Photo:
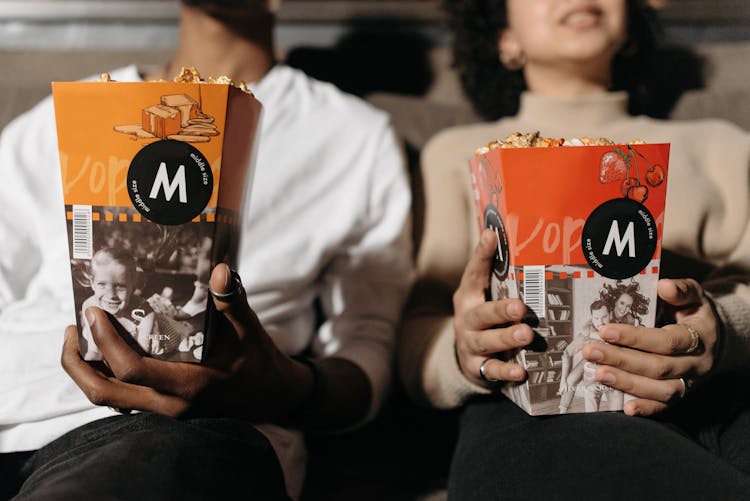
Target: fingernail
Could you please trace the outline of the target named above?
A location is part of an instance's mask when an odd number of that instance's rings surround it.
[[[492,242],[493,237],[491,232],[487,231],[484,231],[481,235],[481,239],[483,244],[488,245]]]
[[[523,369],[522,369],[518,367],[513,367],[510,372],[510,376],[514,379],[518,380],[522,378],[523,378],[524,373]]]
[[[611,384],[615,383],[616,380],[615,375],[609,372],[605,372],[602,374],[597,374],[596,378],[597,380],[598,381],[608,385]]]
[[[615,329],[611,328],[605,328],[604,330],[600,331],[599,336],[604,340],[610,342],[614,342],[618,340],[620,335],[619,331]]]
[[[224,291],[228,292],[232,289],[233,285],[233,277],[232,270],[229,266],[225,264],[226,268],[225,280],[224,287]]]
[[[509,303],[506,310],[507,314],[513,319],[521,318],[523,314],[523,306],[519,303],[514,301]]]
[[[94,325],[96,317],[95,312],[91,309],[90,308],[86,310],[85,314],[90,327]]]
[[[603,360],[604,357],[604,353],[600,350],[595,348],[588,350],[587,360],[588,360],[596,362]]]
[[[516,329],[513,333],[513,335],[514,339],[520,343],[525,343],[529,342],[528,335],[528,334],[525,329],[521,327],[521,328]]]

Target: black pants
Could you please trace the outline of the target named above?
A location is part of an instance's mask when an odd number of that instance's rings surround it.
[[[249,423],[228,419],[204,419],[176,420],[155,414],[144,413],[108,418],[90,423],[72,431],[37,451],[0,455],[0,499],[7,499],[17,493],[15,500],[198,500],[244,499],[261,500],[286,500],[283,475],[277,458],[268,440]]]
[[[749,382],[729,379],[702,390],[698,389],[669,411],[654,419],[629,417],[620,413],[576,414],[533,418],[504,397],[481,398],[469,403],[461,417],[458,442],[451,466],[449,484],[449,500],[637,500],[750,500],[750,407],[748,403]]]

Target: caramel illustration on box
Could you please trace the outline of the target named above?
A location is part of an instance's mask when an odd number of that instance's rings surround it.
[[[666,190],[669,144],[616,144],[606,139],[579,138],[570,140],[545,138],[536,133],[516,134],[478,149],[469,163],[480,229],[491,228],[499,242],[490,277],[488,295],[492,299],[521,298],[530,312],[525,320],[534,329],[534,342],[508,357],[526,369],[528,376],[525,382],[504,384],[501,388],[504,394],[531,415],[621,410],[628,396],[595,380],[596,364],[584,361],[580,349],[589,342],[603,342],[597,332],[607,322],[654,326]]]
[[[186,69],[172,82],[112,82],[104,75],[101,82],[56,82],[52,84],[56,116],[63,194],[66,209],[71,267],[81,355],[87,360],[102,359],[84,314],[89,306],[101,307],[120,323],[124,335],[132,337],[132,345],[144,354],[164,360],[202,362],[210,349],[210,334],[215,315],[208,294],[208,276],[214,264],[224,261],[234,267],[238,244],[241,209],[252,172],[250,168],[261,105],[243,85],[236,86],[226,78],[204,82],[194,69]]]
[[[114,126],[115,131],[133,135],[138,139],[149,139],[153,138],[177,140],[187,142],[206,142],[210,140],[210,136],[215,136],[219,134],[214,122],[214,118],[203,113],[200,108],[200,103],[188,95],[183,94],[161,96],[160,103],[152,105],[142,110],[142,124],[138,124]]]

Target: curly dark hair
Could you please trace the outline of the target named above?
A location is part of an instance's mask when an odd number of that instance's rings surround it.
[[[640,286],[638,282],[634,281],[627,283],[618,280],[614,285],[604,284],[600,292],[600,300],[605,303],[610,311],[614,310],[615,305],[618,299],[624,294],[629,295],[633,300],[631,307],[631,312],[637,316],[645,315],[648,311],[650,299],[639,292]]]
[[[453,35],[453,66],[457,69],[464,91],[478,114],[489,121],[517,113],[520,95],[526,88],[522,70],[510,71],[500,63],[497,42],[498,32],[508,26],[506,0],[443,0],[443,5],[448,15],[448,23]],[[628,40],[613,61],[612,90],[625,90],[629,95],[629,113],[634,114],[645,114],[657,117],[665,117],[676,101],[675,89],[666,89],[660,82],[665,72],[656,50],[660,43],[663,33],[654,10],[642,0],[627,0]],[[702,68],[694,70],[687,84],[680,83],[679,93],[688,88],[695,88],[701,85]],[[679,65],[683,66],[691,60],[683,56]],[[694,64],[702,65],[698,57],[694,56]],[[678,66],[675,61],[670,67]]]

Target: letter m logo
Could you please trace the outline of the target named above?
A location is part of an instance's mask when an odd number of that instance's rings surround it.
[[[179,201],[182,203],[187,203],[187,193],[185,171],[184,165],[180,165],[174,177],[170,183],[165,162],[161,162],[149,196],[152,199],[156,199],[161,187],[163,189],[166,200],[170,201],[176,190],[179,190]]]
[[[498,258],[500,261],[504,261],[501,246],[501,242],[499,233],[499,229],[493,225],[489,225],[489,228],[494,232],[496,239],[497,245],[496,254]]]
[[[617,220],[613,220],[605,245],[603,252],[604,255],[609,255],[613,244],[616,248],[617,255],[621,257],[626,245],[628,246],[628,257],[635,258],[635,246],[634,225],[633,221],[629,223],[624,233],[621,237]]]

